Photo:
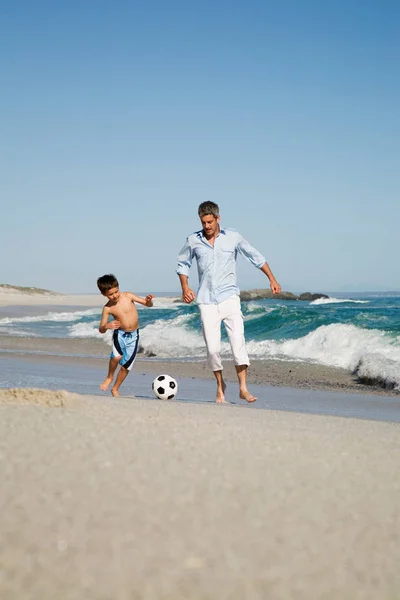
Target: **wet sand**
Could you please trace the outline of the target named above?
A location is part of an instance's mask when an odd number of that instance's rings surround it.
[[[270,411],[245,410],[241,407],[125,399],[114,401],[104,398],[61,394],[62,402],[51,403],[51,392],[17,392],[12,395],[0,389],[0,504],[3,513],[0,522],[0,597],[5,599],[120,600],[135,598],[146,600],[238,600],[291,599],[392,600],[398,597],[400,549],[400,448],[399,425]]]

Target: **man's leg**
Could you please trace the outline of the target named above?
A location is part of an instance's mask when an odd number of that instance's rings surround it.
[[[246,379],[248,365],[235,365],[236,370],[239,382],[240,398],[245,400],[249,403],[255,402],[258,398],[254,396],[248,391]]]
[[[243,317],[241,310],[239,296],[225,302],[224,309],[223,320],[229,339],[235,363],[235,366],[239,382],[240,398],[245,400],[250,403],[256,401],[257,398],[248,391],[246,378],[249,361],[245,345]]]
[[[214,375],[216,379],[217,383],[216,402],[219,403],[225,403],[225,397],[224,392],[225,394],[226,385],[223,378],[223,374],[222,370],[217,370],[219,371],[214,371]]]
[[[218,305],[209,305],[201,304],[199,306],[202,323],[202,330],[207,349],[208,364],[213,371],[217,382],[216,403],[225,403],[225,398],[224,394],[226,386],[222,374],[222,365],[220,356],[221,334],[221,320]]]
[[[130,371],[123,366],[122,365],[117,375],[117,377],[114,385],[111,390],[111,394],[115,397],[119,397],[120,396],[119,391],[118,392],[120,386],[126,378]]]
[[[108,373],[106,379],[101,383],[100,388],[101,390],[106,391],[109,386],[113,380],[114,374],[120,360],[121,360],[121,356],[117,356],[117,357],[110,358],[109,365]]]

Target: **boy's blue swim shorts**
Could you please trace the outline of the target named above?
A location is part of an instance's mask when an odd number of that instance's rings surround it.
[[[131,332],[126,332],[120,328],[113,331],[113,343],[110,358],[115,358],[119,356],[121,357],[120,363],[118,363],[129,371],[131,370],[137,354],[139,342],[139,329]]]

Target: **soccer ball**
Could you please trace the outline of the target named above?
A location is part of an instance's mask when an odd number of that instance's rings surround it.
[[[154,380],[152,384],[152,388],[153,392],[157,398],[164,400],[169,400],[174,399],[176,395],[178,390],[178,385],[176,380],[172,377],[166,374],[161,374]]]

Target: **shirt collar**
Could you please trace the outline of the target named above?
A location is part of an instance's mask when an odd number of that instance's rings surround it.
[[[197,232],[197,236],[200,238],[205,238],[203,230],[201,230]],[[226,235],[226,230],[220,226],[220,234]]]

